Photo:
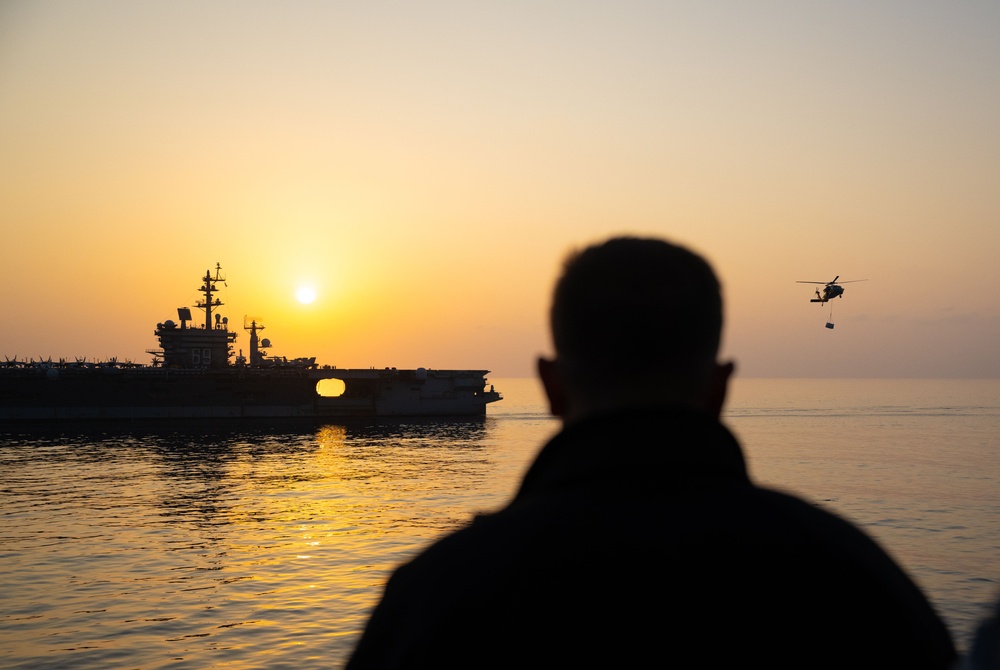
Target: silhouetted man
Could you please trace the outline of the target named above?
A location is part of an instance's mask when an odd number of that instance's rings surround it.
[[[537,362],[552,413],[562,419],[563,428],[539,453],[509,505],[440,540],[393,573],[347,667],[351,670],[374,668],[578,668],[583,667],[948,668],[956,656],[948,630],[917,586],[872,539],[850,523],[796,497],[755,486],[749,478],[740,446],[719,419],[733,365],[717,360],[723,321],[721,289],[713,270],[698,254],[662,240],[620,236],[571,255],[556,286],[550,314],[555,357]]]

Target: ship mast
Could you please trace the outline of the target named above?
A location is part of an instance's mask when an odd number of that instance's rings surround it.
[[[218,290],[215,285],[216,282],[226,280],[221,275],[221,264],[217,262],[215,278],[207,269],[204,279],[204,283],[199,291],[205,294],[205,300],[196,302],[196,306],[205,310],[205,330],[212,330],[212,319],[211,315],[213,307],[221,307],[223,304],[217,297],[213,302],[212,297],[212,293]]]

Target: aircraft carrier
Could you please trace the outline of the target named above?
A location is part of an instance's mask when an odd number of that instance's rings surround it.
[[[146,351],[154,357],[149,365],[115,361],[7,359],[0,363],[0,426],[22,422],[56,425],[64,421],[110,422],[185,419],[401,417],[485,417],[487,405],[503,398],[487,381],[488,370],[370,368],[354,369],[316,364],[315,358],[288,359],[267,354],[271,342],[260,336],[264,326],[253,319],[243,325],[249,333],[249,357],[233,354],[237,334],[216,309],[224,304],[215,296],[218,283],[225,281],[218,263],[214,272],[206,271],[199,291],[203,297],[195,304],[205,318],[196,322],[189,307],[177,308],[178,319],[155,324],[159,348]]]

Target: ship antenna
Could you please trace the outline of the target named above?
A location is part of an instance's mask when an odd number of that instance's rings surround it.
[[[217,262],[216,269],[216,274],[214,279],[208,269],[203,279],[204,283],[199,290],[204,294],[205,300],[197,302],[197,307],[201,308],[205,310],[205,329],[209,330],[212,329],[212,308],[224,305],[217,297],[213,302],[212,293],[218,290],[215,286],[215,282],[224,280],[220,273],[221,271],[221,264]]]

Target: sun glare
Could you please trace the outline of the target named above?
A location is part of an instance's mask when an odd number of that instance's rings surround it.
[[[307,285],[303,285],[297,289],[296,296],[299,302],[303,304],[311,304],[316,298],[316,292],[314,288]]]

